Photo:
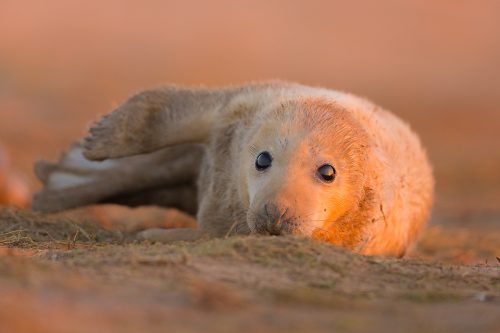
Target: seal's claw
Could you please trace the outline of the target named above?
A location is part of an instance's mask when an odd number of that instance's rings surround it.
[[[86,158],[92,160],[102,160],[115,157],[112,150],[119,143],[115,127],[111,118],[108,116],[103,118],[92,126],[89,131],[90,134],[84,138],[83,145],[84,151],[83,153]]]

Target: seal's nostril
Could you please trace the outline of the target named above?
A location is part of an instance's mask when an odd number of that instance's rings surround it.
[[[287,205],[271,203],[267,203],[263,204],[262,209],[260,216],[261,216],[260,225],[264,226],[267,232],[272,235],[280,235],[284,232],[282,231],[287,228],[289,207]]]
[[[266,217],[268,218],[269,222],[274,223],[282,217],[282,215],[283,209],[276,205],[271,203],[265,203],[263,209],[264,207],[264,212]]]
[[[269,217],[271,217],[269,212],[268,209],[268,204],[265,204],[264,207],[265,214]]]
[[[286,207],[286,208],[280,216],[280,220],[285,217],[285,216],[288,211],[288,207]]]

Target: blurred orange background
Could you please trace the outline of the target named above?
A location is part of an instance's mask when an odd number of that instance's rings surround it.
[[[318,1],[228,1],[87,1],[75,0],[25,1],[3,0],[0,4],[0,140],[10,155],[11,167],[25,173],[32,191],[39,187],[31,171],[32,162],[39,157],[54,159],[73,141],[83,135],[87,125],[99,115],[107,112],[137,90],[166,83],[215,86],[276,78],[347,91],[368,97],[410,122],[422,138],[435,168],[437,191],[434,221],[472,223],[479,219],[497,223],[500,214],[500,1]]]

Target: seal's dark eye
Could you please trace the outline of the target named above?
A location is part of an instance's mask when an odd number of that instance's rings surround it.
[[[335,169],[332,165],[326,164],[325,164],[318,168],[318,173],[322,180],[323,180],[326,182],[332,182],[335,178],[336,174],[336,170]]]
[[[270,167],[272,163],[272,159],[271,155],[267,152],[261,152],[257,157],[255,164],[256,169],[260,171],[264,170]]]

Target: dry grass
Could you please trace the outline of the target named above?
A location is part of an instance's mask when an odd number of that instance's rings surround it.
[[[97,222],[89,220],[82,220],[77,222],[68,218],[66,219],[56,218],[33,212],[5,208],[0,210],[0,245],[4,246],[31,249],[36,249],[65,248],[70,249],[81,246],[87,246],[98,243],[122,242],[127,236],[119,231],[108,231],[99,226]]]

